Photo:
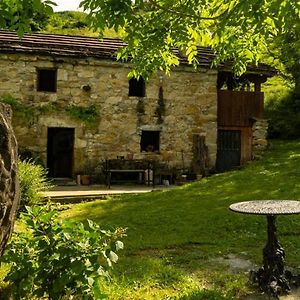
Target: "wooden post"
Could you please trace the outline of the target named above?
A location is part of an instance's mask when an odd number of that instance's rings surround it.
[[[205,143],[205,136],[200,135],[198,134],[194,134],[193,137],[193,169],[194,173],[199,175],[200,174],[204,176],[206,175],[206,173],[208,166],[208,149]]]

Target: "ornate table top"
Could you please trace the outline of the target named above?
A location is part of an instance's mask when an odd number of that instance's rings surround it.
[[[288,200],[253,200],[255,201],[250,201],[235,203],[230,205],[229,209],[235,212],[248,214],[265,215],[277,215],[300,214],[300,201]]]

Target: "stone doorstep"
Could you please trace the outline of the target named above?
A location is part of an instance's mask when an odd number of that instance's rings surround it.
[[[110,190],[104,185],[91,185],[87,186],[79,185],[69,185],[65,186],[56,186],[49,191],[41,193],[44,198],[50,198],[52,201],[64,203],[74,203],[82,201],[91,201],[97,199],[105,199],[107,195],[133,194],[147,193],[158,190],[167,189],[171,189],[175,186],[156,186],[155,188],[146,186],[120,186],[112,185]]]

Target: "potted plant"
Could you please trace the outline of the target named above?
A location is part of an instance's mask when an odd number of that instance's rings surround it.
[[[91,174],[93,173],[93,169],[91,161],[87,160],[84,166],[84,169],[83,174],[80,175],[80,183],[83,185],[90,185],[91,183]]]

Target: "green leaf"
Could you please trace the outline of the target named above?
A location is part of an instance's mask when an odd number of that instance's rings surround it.
[[[99,282],[96,280],[93,286],[93,293],[96,300],[107,299],[107,296],[101,291]]]

